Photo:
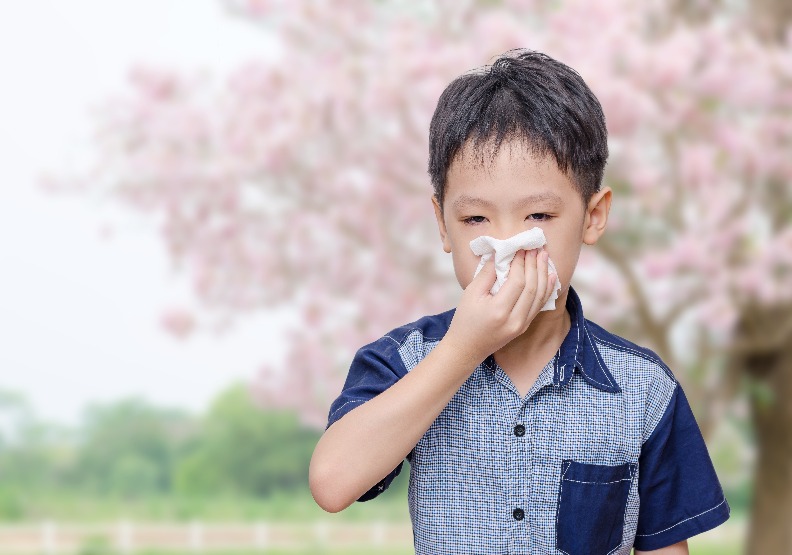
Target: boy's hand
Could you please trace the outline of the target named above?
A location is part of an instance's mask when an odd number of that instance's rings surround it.
[[[448,331],[446,337],[478,363],[526,331],[532,321],[551,296],[557,277],[555,273],[548,276],[548,254],[543,248],[529,251],[519,250],[513,259],[507,279],[497,294],[491,295],[490,290],[496,278],[494,262],[491,258],[464,291]]]

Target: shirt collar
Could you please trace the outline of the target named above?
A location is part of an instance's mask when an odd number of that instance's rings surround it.
[[[585,381],[596,388],[606,392],[620,392],[621,389],[609,370],[590,334],[583,313],[581,302],[575,290],[570,284],[565,307],[570,315],[571,327],[560,348],[555,360],[553,384],[558,387],[563,386],[570,381],[575,369],[579,370]]]

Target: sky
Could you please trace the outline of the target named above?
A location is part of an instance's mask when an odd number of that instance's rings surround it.
[[[201,412],[220,391],[235,381],[252,379],[261,363],[282,358],[280,332],[294,317],[288,309],[249,316],[224,335],[202,330],[183,341],[170,336],[159,325],[160,312],[167,306],[196,306],[185,275],[173,271],[153,222],[123,207],[82,195],[48,195],[35,185],[41,174],[74,175],[92,156],[90,108],[124,89],[127,70],[136,64],[189,71],[205,70],[218,79],[247,59],[276,56],[278,46],[257,27],[224,13],[220,0],[137,0],[133,2],[28,0],[0,3],[0,66],[4,71],[0,93],[0,333],[0,389],[22,393],[40,418],[67,426],[76,425],[88,403],[109,402],[138,395],[156,404]],[[110,238],[102,238],[101,229],[112,228]]]

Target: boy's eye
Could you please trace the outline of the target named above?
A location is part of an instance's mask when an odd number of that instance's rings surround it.
[[[473,217],[469,217],[462,220],[465,224],[472,225],[478,224],[484,222],[486,218],[482,216],[471,216]]]
[[[533,213],[535,214],[531,214],[526,218],[528,219],[536,221],[543,221],[548,219],[551,217],[547,214],[543,213]]]

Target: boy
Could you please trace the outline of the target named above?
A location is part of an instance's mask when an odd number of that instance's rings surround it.
[[[328,427],[313,454],[309,476],[312,493],[320,507],[333,512],[379,495],[400,471],[405,457],[411,462],[409,504],[417,554],[508,553],[627,554],[631,552],[688,553],[686,539],[725,522],[729,509],[697,425],[679,383],[655,353],[608,332],[584,317],[579,297],[570,284],[582,245],[594,245],[605,230],[613,191],[600,185],[608,153],[604,116],[599,103],[577,72],[545,55],[528,51],[506,52],[488,68],[456,78],[441,95],[431,123],[429,171],[434,187],[433,203],[444,251],[451,254],[456,277],[464,290],[457,308],[400,327],[356,352],[342,393],[330,408]],[[484,235],[487,241],[508,239],[538,226],[546,242],[541,248],[517,251],[502,287],[493,295],[496,272],[492,257],[474,277],[479,258],[472,252],[470,242]],[[561,287],[554,305],[550,302],[558,281]]]

